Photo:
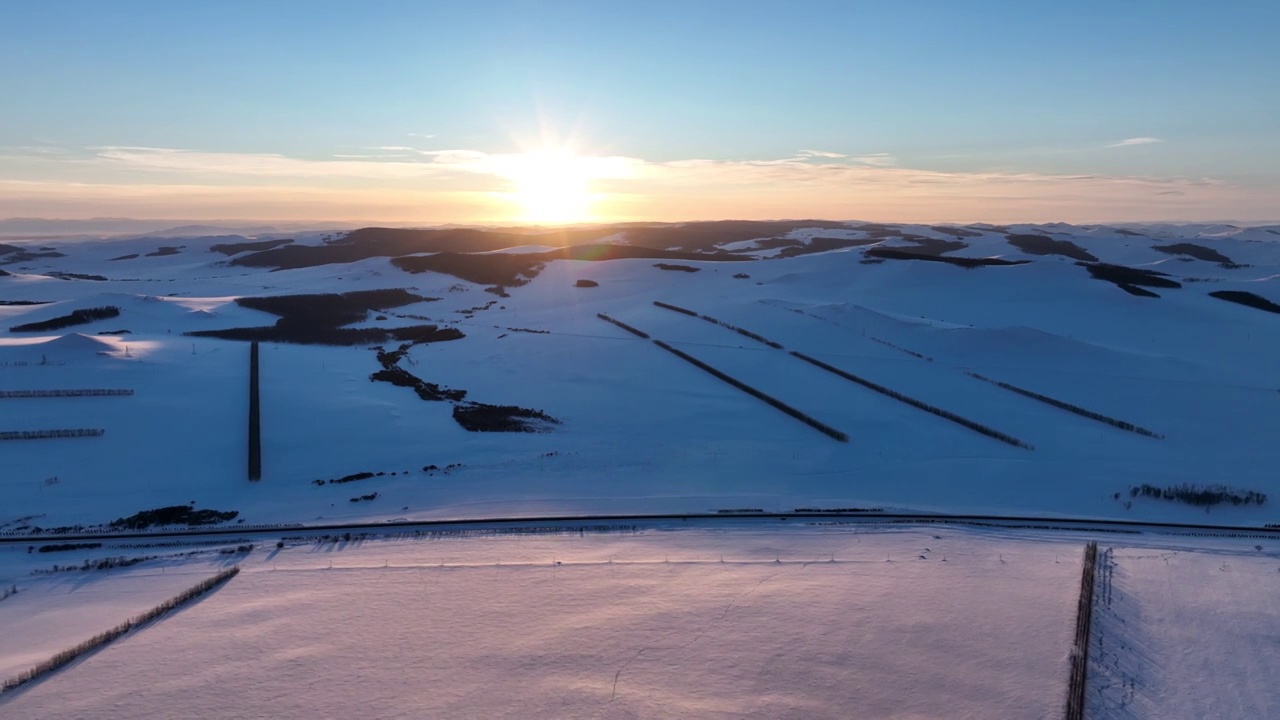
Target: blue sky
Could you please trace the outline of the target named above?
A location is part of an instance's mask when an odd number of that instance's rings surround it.
[[[249,181],[197,166],[188,154],[181,169],[101,156],[101,148],[134,147],[246,157],[268,155],[313,162],[384,152],[361,160],[401,163],[387,148],[503,155],[570,141],[576,154],[629,158],[653,166],[699,159],[722,163],[727,176],[741,163],[795,159],[804,149],[842,155],[809,163],[859,164],[947,175],[1087,175],[1203,181],[1240,187],[1215,215],[1280,216],[1263,206],[1280,181],[1280,2],[785,2],[217,2],[12,2],[0,5],[0,182],[21,183],[70,183],[244,187]],[[328,164],[335,175],[306,183],[366,191],[388,184],[407,191],[406,180],[346,179],[346,168]],[[433,192],[502,192],[502,172],[493,183],[424,183]],[[69,189],[47,208],[66,215],[74,205]],[[653,178],[625,194],[661,196]],[[640,214],[662,215],[662,203]],[[761,184],[788,182],[772,174]]]

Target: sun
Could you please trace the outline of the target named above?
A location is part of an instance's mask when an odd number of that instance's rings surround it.
[[[514,185],[509,197],[519,208],[520,219],[527,222],[551,224],[584,222],[593,219],[592,206],[597,198],[591,189],[594,176],[591,160],[563,151],[538,151],[511,156],[505,174]]]

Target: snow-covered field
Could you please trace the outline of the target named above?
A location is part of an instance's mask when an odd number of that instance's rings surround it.
[[[1280,694],[1275,686],[1280,670],[1280,560],[1271,544],[1242,546],[1198,553],[1189,548],[1113,548],[1101,564],[1091,651],[1086,709],[1090,717],[1127,718],[1280,718]]]
[[[663,271],[651,259],[551,260],[533,280],[498,296],[450,274],[404,272],[384,256],[285,270],[235,265],[209,247],[243,238],[143,239],[47,244],[64,257],[38,257],[0,266],[0,300],[49,301],[45,305],[0,305],[2,327],[44,320],[89,307],[117,305],[120,316],[50,332],[0,332],[0,391],[122,387],[136,392],[126,397],[0,399],[0,431],[97,428],[103,437],[0,442],[0,524],[50,526],[103,523],[145,508],[178,504],[237,511],[249,523],[543,514],[712,511],[723,508],[851,507],[1216,522],[1255,525],[1280,521],[1273,504],[1205,509],[1128,495],[1131,485],[1220,484],[1277,495],[1280,421],[1280,315],[1210,297],[1212,290],[1246,291],[1280,303],[1280,229],[1185,226],[971,226],[948,257],[1026,260],[1027,264],[966,269],[943,263],[867,256],[868,249],[917,248],[909,238],[955,239],[933,227],[908,225],[872,230],[813,228],[721,244],[750,262],[676,261],[699,272]],[[236,305],[235,297],[359,290],[400,287],[437,300],[398,307],[353,327],[394,327],[429,322],[463,331],[465,339],[414,346],[400,366],[427,382],[465,390],[470,401],[537,408],[562,421],[548,433],[472,433],[455,423],[449,402],[424,402],[410,389],[368,379],[380,367],[372,346],[262,345],[263,481],[246,481],[247,343],[182,335],[188,331],[274,324],[276,316]],[[653,306],[657,299],[707,314],[1024,441],[1032,450],[1010,446],[842,379],[720,326]],[[1005,239],[1008,233],[1068,242],[1103,261],[1167,273],[1182,288],[1152,288],[1161,298],[1136,297],[1060,255],[1029,255]],[[647,342],[595,317],[600,312],[631,324],[849,435],[847,444],[833,440]],[[973,379],[968,370],[1156,431],[1163,440],[1125,432]],[[1151,249],[1186,242],[1229,258],[1231,266]],[[823,238],[872,243],[827,252],[775,258]],[[362,472],[386,474],[351,484],[315,486],[312,482]],[[533,235],[508,256],[553,245]],[[49,271],[101,275],[106,281],[49,277]],[[147,257],[160,246],[181,247],[176,253]],[[297,237],[296,245],[319,245],[318,235]]]
[[[15,575],[11,565],[0,571],[6,589],[17,588],[17,593],[0,601],[0,625],[3,629],[3,648],[0,652],[0,679],[9,678],[86,639],[111,628],[177,594],[213,571],[186,572],[180,567],[164,573],[160,568],[65,572],[44,576]],[[67,563],[62,554],[42,554],[39,567],[48,568],[53,565]]]
[[[626,717],[893,717],[1054,718],[1062,711],[1083,541],[1071,537],[1014,536],[955,530],[753,527],[624,534],[527,536],[271,546],[241,558],[242,573],[209,596],[0,702],[0,716],[25,718],[190,717],[357,718]],[[0,603],[0,664],[12,666],[38,633],[60,622],[50,614],[27,616],[14,600],[53,605],[97,601],[96,587],[125,582],[164,596],[160,583],[179,577],[191,584],[222,566],[205,558],[148,562],[127,572],[87,570],[56,581],[23,577],[20,595]],[[23,553],[0,550],[0,573],[38,565]],[[11,644],[8,632],[27,625],[32,628]]]

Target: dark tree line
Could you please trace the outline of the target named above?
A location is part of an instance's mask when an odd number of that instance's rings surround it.
[[[1094,263],[1080,262],[1076,264],[1085,267],[1093,278],[1110,282],[1120,285],[1127,285],[1176,289],[1182,287],[1181,283],[1171,279],[1167,274],[1156,271],[1098,262]]]
[[[1215,250],[1205,246],[1187,242],[1164,245],[1151,245],[1153,250],[1173,255],[1184,255],[1204,261],[1218,263],[1222,265],[1234,265],[1230,258]]]
[[[54,389],[50,390],[14,390],[0,391],[0,398],[46,398],[69,397],[100,396],[130,396],[134,394],[133,389]]]
[[[654,301],[654,305],[677,312],[701,319],[728,329],[774,349],[783,349],[782,345],[753,332],[708,315],[703,315],[681,307],[665,303]]]
[[[176,505],[141,511],[130,516],[117,519],[108,524],[111,529],[120,529],[143,530],[153,526],[176,525],[194,526],[216,524],[229,521],[238,516],[238,511],[220,511],[209,509],[198,509],[185,505]]]
[[[257,481],[261,479],[262,456],[260,410],[259,369],[259,341],[253,341],[250,350],[249,366],[248,443],[247,472],[249,481]]]
[[[120,316],[120,309],[114,305],[74,310],[68,314],[47,320],[17,325],[9,328],[11,332],[42,332],[62,329],[68,327],[89,323],[104,319]]]
[[[848,435],[771,396],[728,375],[708,364],[683,352],[660,340],[653,340],[654,344],[673,354],[719,379],[760,400],[832,438],[840,442],[848,442]]]
[[[396,288],[332,294],[317,294],[238,298],[236,304],[280,316],[275,325],[189,332],[191,336],[214,337],[225,339],[332,345],[374,344],[395,340],[414,342],[433,342],[460,339],[464,334],[453,328],[440,329],[435,324],[395,328],[348,328],[344,326],[367,319],[370,310],[382,310],[435,299],[419,296],[402,289]]]
[[[1008,234],[1005,239],[1013,246],[1026,253],[1040,256],[1057,255],[1080,261],[1097,262],[1098,258],[1080,246],[1070,241],[1054,239],[1040,235],[1028,234]]]
[[[206,593],[235,576],[239,571],[239,566],[234,566],[203,581],[143,613],[66,650],[59,652],[49,659],[0,684],[0,695],[28,684],[69,664],[84,655],[100,648],[119,638],[135,628],[146,624]]]
[[[1070,667],[1068,693],[1065,716],[1069,720],[1083,720],[1084,716],[1086,679],[1095,589],[1096,583],[1098,554],[1096,541],[1090,541],[1085,548],[1080,593],[1078,598],[1077,617],[1073,646],[1070,655]]]
[[[1237,506],[1254,504],[1264,505],[1268,495],[1259,491],[1231,489],[1221,485],[1199,486],[1191,484],[1183,484],[1161,487],[1144,483],[1130,488],[1129,493],[1131,498],[1141,497],[1181,502],[1195,506],[1209,507],[1227,503]]]
[[[43,545],[38,548],[38,552],[44,553],[53,552],[73,551],[83,549],[94,549],[102,547],[102,543],[98,542],[90,543],[75,543],[49,544]]]
[[[946,263],[969,269],[985,266],[1009,266],[1027,264],[1027,260],[1007,260],[999,258],[979,258],[955,257],[897,248],[873,247],[863,252],[865,257],[880,259],[917,260]]]
[[[6,431],[0,432],[0,440],[21,440],[96,437],[104,435],[106,430],[94,428],[79,428],[77,429],[59,429],[16,431]]]
[[[449,341],[463,338],[464,334],[455,328],[440,328],[435,325],[422,325],[394,328],[346,328],[312,324],[306,321],[292,321],[281,318],[276,325],[218,330],[194,331],[185,334],[191,336],[247,341],[284,342],[293,344],[349,346],[375,344],[393,341],[405,341],[417,343]]]
[[[1215,298],[1269,312],[1280,314],[1280,304],[1275,303],[1254,293],[1246,291],[1213,291],[1208,294]]]
[[[886,396],[948,420],[986,436],[1014,446],[1029,450],[1034,449],[1031,445],[1014,437],[951,412],[916,399],[848,372],[796,351],[791,351],[792,355],[818,367]]]
[[[974,372],[969,371],[965,373],[974,378],[1083,417],[1110,425],[1117,428],[1156,439],[1164,439],[1163,435],[1125,421],[1120,420],[1029,390],[1007,383],[989,378]]]
[[[468,432],[540,432],[550,429],[546,425],[560,424],[559,420],[539,410],[511,405],[495,405],[484,403],[467,402],[454,405],[452,412],[453,419]]]
[[[597,317],[610,323],[632,334],[645,339],[651,338],[648,334],[602,313],[598,313]]]

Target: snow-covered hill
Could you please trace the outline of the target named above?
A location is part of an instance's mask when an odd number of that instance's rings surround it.
[[[43,526],[102,523],[150,507],[184,504],[238,511],[247,522],[585,512],[705,511],[726,508],[868,507],[1248,523],[1279,522],[1280,313],[1280,228],[1195,225],[957,227],[792,221],[612,227],[568,231],[386,230],[252,237],[149,237],[97,242],[40,242],[0,244],[0,327],[40,324],[89,308],[117,307],[116,316],[52,329],[0,332],[0,390],[129,389],[132,395],[0,398],[0,432],[100,428],[102,436],[0,441],[0,520]],[[344,326],[388,339],[341,346],[263,342],[261,349],[263,480],[246,480],[248,343],[186,333],[271,326],[281,318],[236,298],[393,289],[426,299],[371,310]],[[424,401],[413,388],[369,379],[385,366],[375,351],[401,345],[385,331],[424,325],[458,329],[465,338],[412,345],[394,365],[425,383],[467,392],[465,400]],[[1265,505],[1199,507],[1129,494],[1142,485],[1218,484],[1272,495]],[[536,424],[548,432],[469,432],[454,417],[468,402],[535,409],[560,422]],[[842,443],[599,316],[629,324],[848,437]],[[1062,403],[1150,431],[1147,436],[1065,410]],[[795,356],[791,350],[865,382],[861,384]],[[347,483],[322,482],[368,471],[375,476]],[[894,398],[892,392],[945,412],[937,414]],[[1025,448],[974,430],[975,425],[1019,441]],[[674,304],[721,325],[655,305]]]

